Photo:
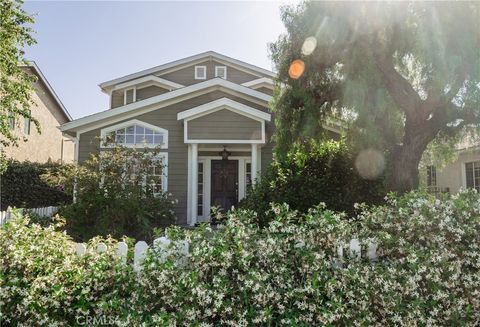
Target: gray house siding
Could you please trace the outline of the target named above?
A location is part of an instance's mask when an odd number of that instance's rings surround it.
[[[215,66],[227,66],[227,80],[237,84],[241,84],[259,78],[258,76],[253,75],[216,61],[211,60],[207,60],[197,64],[193,65],[168,73],[164,74],[160,73],[157,75],[160,77],[186,86],[198,83],[204,81],[195,79],[195,66],[207,66],[207,73],[206,80],[211,79],[215,77]]]
[[[248,101],[242,98],[232,96],[220,91],[215,91],[210,93],[187,100],[125,120],[137,119],[160,127],[168,130],[168,149],[164,151],[168,152],[168,190],[178,201],[176,212],[178,219],[177,223],[182,224],[186,223],[187,211],[187,192],[188,160],[188,147],[184,142],[184,135],[183,122],[177,119],[177,114],[182,111],[225,97],[263,111],[268,111],[268,109],[260,105]],[[96,129],[80,135],[79,146],[79,153],[78,162],[83,162],[89,157],[90,153],[98,153],[99,149],[99,143],[100,129]],[[272,148],[270,143],[262,149],[262,168],[268,164],[266,160],[271,160],[272,154]],[[267,135],[271,135],[273,123],[267,123],[266,127],[267,131]],[[112,124],[103,126],[103,128],[121,123],[120,121]]]
[[[168,90],[154,85],[144,87],[136,90],[136,101],[138,101],[146,99],[155,96],[163,94],[169,92]]]
[[[188,122],[188,139],[193,140],[230,139],[233,140],[261,140],[261,124],[260,122],[236,113],[226,109],[224,109],[192,120]]]

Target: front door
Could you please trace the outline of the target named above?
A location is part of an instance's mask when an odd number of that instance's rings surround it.
[[[225,213],[238,203],[238,160],[211,160],[211,206],[217,206],[224,210],[222,211]]]

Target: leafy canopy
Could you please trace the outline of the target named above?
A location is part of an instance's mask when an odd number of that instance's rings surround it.
[[[295,7],[283,7],[282,16],[287,32],[270,46],[272,58],[278,68],[278,82],[283,84],[283,91],[277,91],[274,104],[277,120],[277,141],[279,154],[285,154],[292,143],[308,138],[321,136],[323,124],[327,115],[339,116],[354,124],[350,134],[356,143],[390,151],[409,142],[419,146],[420,153],[426,143],[450,140],[468,128],[478,130],[480,122],[480,4],[468,2],[460,3],[444,2],[440,3],[406,2],[393,3],[307,2]],[[298,79],[290,78],[291,63],[299,59],[305,63],[305,71]],[[411,130],[424,132],[425,137],[406,138]]]
[[[32,36],[33,30],[31,26],[34,22],[33,17],[27,14],[22,8],[23,1],[19,0],[2,0],[0,3],[0,137],[0,146],[5,146],[16,145],[18,141],[18,136],[16,136],[11,128],[11,122],[18,122],[21,117],[32,119],[38,131],[40,131],[39,122],[31,117],[30,108],[33,103],[31,95],[36,78],[25,71],[22,67],[29,64],[24,57],[24,47],[37,43]]]

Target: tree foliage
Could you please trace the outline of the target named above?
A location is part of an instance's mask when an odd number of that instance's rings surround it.
[[[438,3],[324,2],[307,2],[300,5],[283,9],[282,16],[287,32],[271,45],[271,53],[278,70],[278,82],[284,86],[275,96],[274,109],[276,113],[278,154],[284,155],[295,141],[319,136],[326,116],[337,115],[353,124],[348,135],[361,148],[372,147],[385,151],[389,156],[391,165],[390,187],[401,191],[415,187],[418,181],[418,164],[426,148],[433,142],[451,140],[467,130],[479,131],[480,118],[480,4],[467,2],[459,3],[446,2]],[[291,78],[291,63],[299,59],[304,62],[305,70],[299,78]]]
[[[19,0],[1,0],[0,3],[0,136],[0,146],[7,146],[16,145],[18,141],[18,136],[16,136],[10,126],[12,122],[17,122],[23,117],[31,119],[36,126],[39,132],[40,128],[38,121],[31,117],[30,109],[33,103],[31,95],[33,90],[33,84],[36,80],[36,77],[27,73],[23,66],[29,65],[24,56],[24,48],[37,43],[32,36],[33,30],[31,26],[34,22],[34,18],[22,9],[23,1]]]

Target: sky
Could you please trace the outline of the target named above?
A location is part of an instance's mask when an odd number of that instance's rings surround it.
[[[26,58],[36,62],[74,119],[108,109],[108,96],[97,86],[102,82],[199,53],[210,50],[268,69],[273,67],[268,55],[268,43],[276,40],[285,30],[280,18],[280,7],[293,2],[245,2],[206,2],[202,1],[188,2],[90,1],[27,1],[23,8],[29,13],[35,15],[34,34],[38,44],[26,49]]]

